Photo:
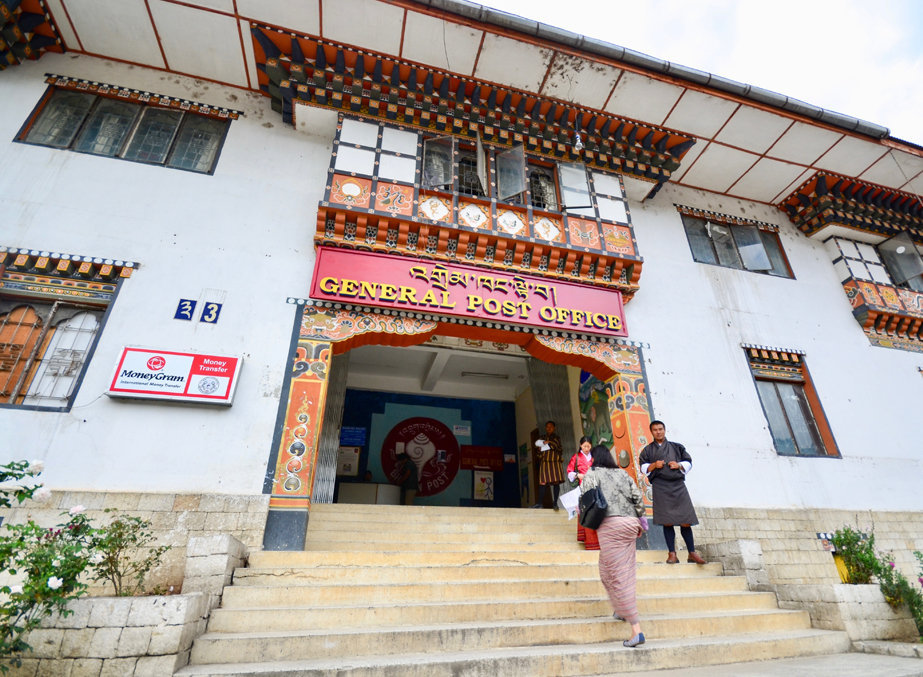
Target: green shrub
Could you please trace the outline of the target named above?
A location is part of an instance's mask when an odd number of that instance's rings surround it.
[[[837,552],[842,558],[847,570],[848,582],[852,584],[869,584],[878,573],[880,566],[879,558],[874,547],[875,539],[872,533],[866,538],[863,534],[847,525],[834,533],[832,540]]]
[[[116,596],[130,596],[144,593],[144,581],[150,570],[159,565],[170,546],[151,547],[155,539],[150,529],[152,522],[135,517],[116,515],[109,525],[92,530],[89,547],[93,552],[89,560],[92,580],[108,582],[113,585]],[[117,513],[116,509],[105,509],[106,513]]]

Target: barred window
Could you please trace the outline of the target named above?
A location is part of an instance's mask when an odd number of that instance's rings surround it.
[[[61,408],[69,405],[75,393],[77,384],[86,364],[87,357],[96,339],[103,314],[101,309],[60,302],[50,303],[0,301],[0,403]]]
[[[458,179],[459,193],[483,198],[484,194],[478,175],[477,162],[475,153],[466,151],[462,151],[459,162],[458,175]]]
[[[530,166],[529,184],[531,203],[534,208],[555,211],[559,210],[554,174],[553,169],[536,166]]]
[[[113,97],[54,88],[35,118],[19,138],[21,142],[158,165],[202,173],[213,173],[228,126],[228,120],[214,118],[189,111],[125,101]]]

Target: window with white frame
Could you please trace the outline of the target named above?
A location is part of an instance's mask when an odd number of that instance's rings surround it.
[[[876,246],[839,237],[832,237],[825,241],[825,245],[841,280],[851,278],[907,288],[923,293],[923,261],[908,233],[903,233]]]

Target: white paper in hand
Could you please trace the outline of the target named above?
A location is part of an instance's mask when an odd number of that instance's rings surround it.
[[[560,507],[567,512],[569,520],[574,518],[577,514],[580,495],[580,490],[579,487],[561,495],[558,500]]]
[[[535,441],[535,446],[540,448],[544,446],[545,444],[544,440],[540,439]]]
[[[541,451],[545,452],[550,450],[550,446],[546,444],[545,444],[541,447]]]

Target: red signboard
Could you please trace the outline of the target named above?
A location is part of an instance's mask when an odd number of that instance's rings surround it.
[[[236,389],[242,358],[234,356],[225,356],[124,347],[121,352],[107,394],[111,397],[193,402],[230,406]]]
[[[586,285],[449,263],[439,263],[385,254],[319,247],[310,296],[314,299],[446,315],[598,335],[627,337],[621,292]]]
[[[488,469],[494,471],[503,471],[504,467],[503,455],[503,451],[502,447],[477,446],[469,445],[463,445],[460,447],[461,453],[461,469]]]

